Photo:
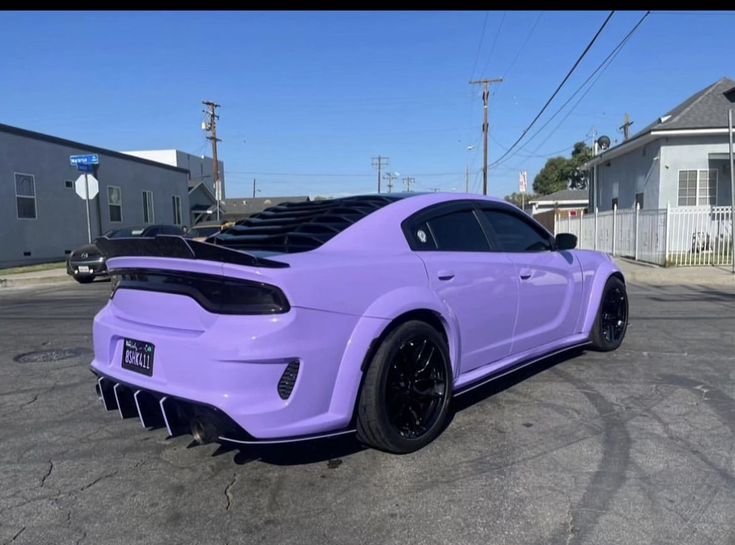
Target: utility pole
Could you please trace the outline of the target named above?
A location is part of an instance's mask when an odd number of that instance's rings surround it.
[[[415,182],[415,178],[413,177],[404,177],[403,180],[406,190],[406,192],[411,192],[411,185],[416,183]]]
[[[218,139],[216,133],[216,127],[219,117],[215,111],[221,106],[211,101],[201,101],[208,109],[202,111],[208,116],[208,120],[203,121],[202,128],[209,133],[207,137],[212,143],[213,172],[216,206],[216,218],[219,223],[220,220],[220,204],[222,196],[222,192],[218,161],[217,144],[222,139]]]
[[[388,193],[392,192],[393,185],[394,187],[393,181],[397,179],[397,175],[398,174],[389,172],[383,175],[383,176],[387,181]]]
[[[622,129],[624,134],[624,140],[628,140],[629,138],[629,129],[630,127],[634,122],[630,120],[630,117],[628,113],[625,113],[624,122],[622,126],[618,129]]]
[[[256,180],[254,177],[253,181],[252,190],[252,195],[253,199],[256,198]]]
[[[466,165],[465,174],[465,193],[469,193],[469,167],[470,166]]]
[[[470,85],[481,84],[483,88],[483,144],[484,152],[483,175],[483,195],[487,195],[488,191],[488,143],[489,125],[488,121],[489,99],[489,93],[490,85],[503,82],[503,78],[497,78],[493,79],[486,79],[470,81]]]
[[[384,156],[378,156],[372,158],[372,166],[377,169],[377,182],[378,194],[382,193],[381,192],[381,182],[382,168],[389,164],[389,158]]]

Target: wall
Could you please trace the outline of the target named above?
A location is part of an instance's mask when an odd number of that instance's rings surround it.
[[[662,139],[661,158],[661,192],[658,207],[666,208],[668,202],[672,206],[678,206],[678,180],[679,170],[690,169],[703,169],[716,168],[718,172],[718,199],[717,204],[722,206],[731,204],[730,176],[728,160],[709,160],[709,153],[715,153],[724,154],[729,152],[729,143],[726,135],[671,137]]]
[[[659,208],[659,155],[661,146],[659,141],[654,141],[597,166],[597,185],[599,196],[597,203],[599,211],[611,210],[615,182],[618,184],[618,208],[631,208],[635,206],[635,193],[643,193],[643,209],[650,209]]]
[[[187,223],[189,206],[187,180],[188,176],[185,171],[119,156],[111,151],[109,155],[96,148],[88,149],[70,142],[46,140],[0,131],[0,266],[63,259],[66,253],[87,242],[87,229],[85,203],[75,192],[74,188],[65,188],[65,180],[75,181],[80,173],[69,164],[69,156],[75,154],[96,153],[101,157],[98,173],[100,193],[90,204],[92,235],[93,239],[111,228],[143,223],[143,189],[153,191],[155,223],[173,223],[172,195],[181,196],[182,220]],[[36,206],[37,219],[17,219],[14,171],[35,176]],[[120,186],[122,193],[122,223],[110,223],[107,195],[108,185]]]
[[[195,184],[201,181],[205,183],[214,196],[215,192],[212,168],[213,166],[213,161],[210,157],[193,155],[180,151],[176,151],[176,165],[190,171],[191,181]],[[226,189],[224,164],[222,160],[218,160],[219,168],[219,172],[222,188],[221,200],[226,199]]]

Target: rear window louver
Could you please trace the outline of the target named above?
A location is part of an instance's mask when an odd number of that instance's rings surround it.
[[[289,253],[308,251],[317,248],[351,225],[373,212],[397,200],[400,196],[390,196],[374,195],[294,203],[283,203],[239,221],[235,225],[206,240],[211,243],[239,250],[258,250]]]

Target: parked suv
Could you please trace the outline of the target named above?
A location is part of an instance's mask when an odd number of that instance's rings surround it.
[[[84,245],[70,253],[67,262],[67,273],[80,283],[90,283],[97,277],[107,276],[106,259],[94,243]],[[174,235],[185,236],[183,228],[173,225],[148,225],[144,226],[120,228],[108,231],[103,235],[110,238],[154,237],[158,235]]]

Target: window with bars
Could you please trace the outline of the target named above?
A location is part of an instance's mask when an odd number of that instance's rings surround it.
[[[143,219],[144,223],[149,224],[154,223],[154,212],[153,195],[152,191],[143,190]]]
[[[717,169],[693,169],[689,170],[680,170],[678,184],[678,206],[704,206],[717,204],[717,195],[718,173]]]
[[[35,180],[34,176],[30,174],[14,173],[15,183],[17,214],[17,219],[37,219]]]
[[[108,186],[108,205],[110,222],[122,222],[122,205],[121,188],[117,186]]]

